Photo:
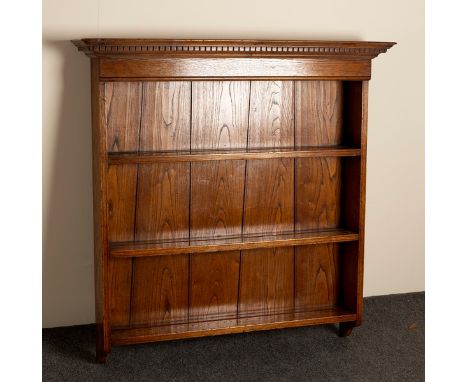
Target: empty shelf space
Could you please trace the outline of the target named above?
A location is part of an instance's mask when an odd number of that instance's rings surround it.
[[[360,148],[356,148],[339,146],[329,146],[315,147],[285,148],[269,148],[247,149],[213,150],[168,151],[150,152],[114,152],[108,153],[108,161],[109,165],[116,164],[136,164],[166,162],[191,162],[210,161],[233,160],[262,159],[289,158],[326,157],[337,157],[360,156],[361,152]]]
[[[335,229],[315,230],[272,234],[256,234],[214,238],[165,240],[140,242],[112,242],[110,246],[110,252],[113,257],[131,257],[152,256],[197,253],[238,250],[245,250],[261,248],[284,247],[306,245],[331,243],[355,241],[359,239],[358,233],[342,229],[337,228]]]
[[[283,328],[332,323],[356,321],[356,314],[339,307],[332,307],[323,310],[301,311],[245,317],[235,317],[217,320],[204,321],[173,323],[147,327],[132,327],[112,330],[111,339],[112,343],[116,345],[120,345],[177,339],[246,332],[261,330],[279,329]]]

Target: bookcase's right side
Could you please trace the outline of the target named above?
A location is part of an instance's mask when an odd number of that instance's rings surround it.
[[[339,295],[340,305],[357,314],[356,322],[340,324],[340,335],[349,335],[354,326],[358,326],[362,323],[363,301],[363,281],[365,217],[366,173],[367,127],[368,81],[343,81],[343,113],[344,139],[347,144],[361,148],[361,156],[347,158],[343,163],[342,173],[341,212],[341,227],[359,233],[359,241],[340,244],[340,291]]]

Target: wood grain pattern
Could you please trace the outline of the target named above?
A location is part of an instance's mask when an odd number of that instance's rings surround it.
[[[309,312],[293,312],[281,314],[265,315],[232,319],[219,320],[207,322],[201,322],[174,324],[140,328],[132,328],[112,331],[112,343],[115,345],[122,345],[189,338],[248,332],[262,330],[267,330],[314,325],[344,322],[354,322],[356,318],[356,314],[338,307],[331,309],[320,310]]]
[[[217,162],[209,162],[192,164],[192,169],[191,180],[192,184],[191,189],[190,237],[194,238],[227,236],[240,235],[242,227],[243,201],[244,179],[245,165],[244,161],[221,161]]]
[[[146,325],[166,323],[181,321],[187,321],[188,317],[188,256],[184,255],[167,257],[140,259],[134,263],[134,270],[131,312],[131,324],[135,326],[138,325]]]
[[[113,80],[166,80],[170,79],[197,80],[201,78],[208,80],[233,79],[272,79],[288,79],[297,78],[366,80],[370,79],[371,68],[370,59],[348,59],[344,65],[342,60],[295,58],[289,60],[270,58],[190,58],[120,59],[101,58],[100,63],[101,79],[108,81]]]
[[[191,168],[191,238],[203,237],[236,235],[241,233],[245,163],[241,161],[221,161],[223,162],[192,163]],[[192,132],[192,149],[226,149],[245,148],[247,144],[248,111],[249,99],[249,82],[216,82],[206,81],[193,83]]]
[[[143,98],[141,128],[139,151],[169,150],[182,150],[190,148],[190,82],[143,82]]]
[[[116,257],[139,257],[162,256],[192,253],[204,253],[220,251],[246,250],[263,248],[290,247],[304,245],[358,241],[359,237],[358,233],[341,229],[332,229],[292,232],[268,234],[245,234],[227,237],[221,237],[197,239],[184,238],[180,239],[173,239],[143,242],[112,243],[110,250],[111,256]]]
[[[246,192],[244,206],[244,217],[243,232],[246,234],[257,233],[276,233],[294,230],[294,181],[293,160],[289,159],[273,159],[271,160],[255,160],[249,161],[247,165]]]
[[[233,251],[231,252],[200,254],[195,254],[191,255],[190,300],[190,321],[201,321],[226,318],[236,318],[237,310],[238,287],[239,265],[240,251]]]
[[[251,97],[250,106],[249,125],[248,148],[277,147],[290,147],[294,146],[294,125],[293,102],[293,81],[251,81]]]
[[[295,305],[296,309],[305,310],[321,309],[336,306],[337,302],[339,288],[338,281],[339,278],[338,249],[336,244],[324,244],[320,245],[295,247]]]
[[[127,241],[134,241],[136,188],[137,170],[136,165],[124,165],[120,166],[109,166],[108,175],[108,209],[109,231],[109,240],[112,242]],[[117,259],[109,258],[110,290],[110,321],[112,326],[124,326],[129,324],[130,314],[131,285],[132,277],[132,259]]]
[[[295,105],[296,125],[295,130],[296,138],[295,142],[297,147],[304,146],[324,146],[339,145],[342,143],[343,115],[343,89],[341,81],[295,81]]]
[[[113,165],[122,164],[137,164],[167,162],[200,162],[230,160],[274,159],[289,158],[337,157],[360,156],[360,148],[353,148],[337,146],[335,147],[312,147],[290,148],[268,148],[246,149],[218,150],[202,150],[180,151],[147,152],[143,153],[113,153],[109,154],[109,164]]]
[[[295,230],[303,230],[338,227],[340,220],[341,175],[341,163],[340,159],[334,158],[302,158],[296,160],[295,183]]]
[[[105,87],[99,80],[100,73],[98,60],[91,59],[91,94],[92,116],[92,152],[93,190],[93,212],[94,234],[94,262],[95,296],[96,342],[96,362],[104,363],[111,347],[110,309],[108,264],[109,250],[107,210],[107,172],[106,149],[105,96]]]
[[[294,250],[291,248],[276,248],[272,249],[261,249],[246,251],[242,252],[239,293],[239,316],[271,313],[289,311],[293,309],[294,305]]]
[[[189,207],[189,165],[184,163],[173,164],[169,163],[160,164],[140,165],[138,177],[138,187],[136,221],[136,240],[169,239],[188,237]]]
[[[191,145],[192,149],[226,149],[245,148],[247,144],[248,114],[250,85],[248,81],[201,81],[192,83],[192,140]]]
[[[105,82],[105,116],[107,136],[107,151],[112,152],[133,151],[138,149],[140,122],[142,82]]]
[[[189,231],[189,164],[172,164],[140,165],[139,170],[136,221],[136,240],[165,239],[173,239],[187,236]],[[157,319],[176,319],[188,316],[188,304],[186,294],[188,295],[188,254],[162,259],[156,258],[134,259],[133,266],[133,283],[131,309],[131,324],[149,324]]]

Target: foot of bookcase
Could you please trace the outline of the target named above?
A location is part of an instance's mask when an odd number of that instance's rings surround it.
[[[96,355],[96,362],[100,364],[102,364],[106,363],[107,357],[109,353],[108,352],[104,352],[97,350]]]
[[[356,324],[355,322],[343,322],[339,324],[339,329],[338,333],[339,337],[344,337],[349,336],[352,332],[353,328],[357,325]]]

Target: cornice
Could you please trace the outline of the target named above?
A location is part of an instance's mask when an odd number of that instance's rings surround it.
[[[83,39],[72,41],[80,51],[91,57],[145,57],[149,58],[166,57],[199,57],[214,58],[218,57],[287,58],[327,58],[331,57],[345,59],[354,58],[371,59],[382,53],[384,53],[396,43],[392,42],[339,41],[278,40],[190,40],[156,39]]]

